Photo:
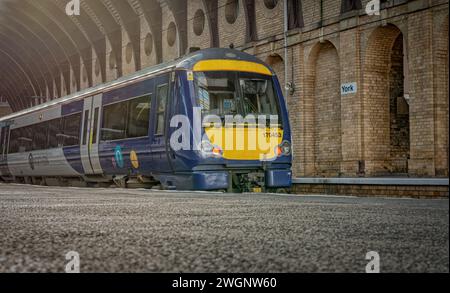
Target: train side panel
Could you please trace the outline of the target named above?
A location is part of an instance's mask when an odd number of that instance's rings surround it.
[[[80,175],[76,170],[75,171],[66,159],[63,148],[61,147],[44,150],[20,150],[20,152],[12,153],[8,153],[8,167],[9,171],[12,175],[17,177],[32,176],[67,176],[71,177]],[[24,116],[18,117],[12,122],[11,129],[11,133],[17,129],[34,125],[39,123],[61,118],[61,104],[48,109],[32,113]]]
[[[127,176],[136,177],[140,175],[151,176],[153,169],[153,163],[150,138],[152,125],[150,117],[153,110],[154,84],[154,77],[147,80],[122,88],[104,93],[102,99],[102,108],[100,118],[100,131],[99,156],[102,169],[105,175],[120,176]],[[147,113],[146,118],[148,123],[145,133],[137,134],[135,132],[142,132],[142,128],[135,127],[134,133],[125,133],[125,135],[117,137],[118,131],[122,130],[120,126],[108,124],[108,118],[104,115],[111,115],[117,119],[128,119],[127,124],[143,112]],[[145,109],[146,103],[150,103],[150,111]],[[126,136],[140,136],[130,138]]]

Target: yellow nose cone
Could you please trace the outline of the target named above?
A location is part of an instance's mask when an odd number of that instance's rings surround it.
[[[280,155],[277,151],[277,147],[281,144],[283,136],[283,130],[279,128],[269,128],[224,127],[220,128],[205,128],[205,131],[212,144],[220,147],[223,151],[223,158],[231,160],[271,160],[275,159]]]

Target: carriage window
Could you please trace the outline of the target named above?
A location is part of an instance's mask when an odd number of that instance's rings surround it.
[[[3,155],[4,154],[4,150],[5,144],[7,142],[4,141],[6,137],[5,138],[6,134],[6,128],[0,128],[1,129],[0,134],[1,132],[0,137],[0,155]]]
[[[15,153],[28,152],[32,150],[32,139],[33,133],[31,128],[29,127],[25,127],[23,128],[15,129],[11,131],[11,140],[9,148],[9,153]]]
[[[56,148],[62,146],[64,136],[61,129],[61,119],[56,119],[49,121],[34,125],[12,130],[11,135],[9,150],[9,154],[16,153],[34,151]],[[68,121],[68,133],[70,134],[74,130],[70,130],[70,124]],[[74,139],[72,136],[71,140],[65,140],[69,143],[73,143]],[[70,118],[75,121],[76,117],[71,116]],[[71,127],[74,129],[75,125]],[[76,126],[77,129],[80,126]]]
[[[10,154],[19,152],[18,151],[18,133],[19,129],[13,129],[15,130],[11,130],[9,146],[8,153]]]
[[[45,123],[40,123],[31,127],[33,134],[32,150],[43,150],[47,148],[47,138],[48,122],[43,122]]]
[[[129,101],[129,115],[127,131],[127,137],[132,138],[148,136],[149,122],[149,117],[151,104],[151,100],[150,96],[145,96]]]
[[[168,85],[166,84],[164,85],[159,87],[157,91],[157,112],[156,131],[156,135],[163,135],[165,130],[165,119],[166,107],[168,95]]]
[[[122,102],[120,103],[113,104],[104,107],[102,126],[101,133],[101,141],[107,141],[123,139],[126,137],[126,126],[128,107],[128,102]]]
[[[50,121],[49,120],[48,129],[48,149],[58,148],[63,146],[63,138],[61,126],[62,119],[55,119]]]
[[[19,139],[19,152],[28,152],[32,151],[33,129],[32,131],[31,127],[24,127],[21,132],[21,136]]]
[[[70,146],[74,146],[79,145],[80,141],[80,131],[81,113],[80,113],[64,117],[63,120],[63,143],[64,147]]]

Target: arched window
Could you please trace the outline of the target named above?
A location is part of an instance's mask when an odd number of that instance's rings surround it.
[[[247,41],[249,42],[257,40],[256,18],[255,1],[255,0],[245,0],[245,6],[247,21]]]
[[[288,16],[288,29],[290,30],[296,28],[304,27],[303,16],[301,1],[299,0],[288,0],[287,4]]]
[[[219,41],[218,20],[218,1],[216,0],[206,0],[207,11],[207,15],[209,19],[210,28],[211,40],[211,46],[214,47],[219,47]]]
[[[354,10],[358,10],[362,8],[361,0],[343,0],[341,4],[341,13],[345,13]]]

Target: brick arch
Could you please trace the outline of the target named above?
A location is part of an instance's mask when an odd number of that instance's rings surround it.
[[[310,52],[307,62],[306,73],[305,104],[305,132],[305,141],[307,152],[305,159],[306,166],[305,175],[324,176],[340,176],[340,165],[342,160],[341,139],[341,109],[340,86],[340,65],[338,51],[336,47],[329,41],[325,41],[314,45]]]
[[[274,70],[276,74],[280,84],[282,88],[282,91],[285,92],[284,70],[285,63],[283,58],[280,54],[273,52],[272,52],[264,58],[266,64],[267,63]]]
[[[395,106],[391,96],[395,95],[399,96],[404,94],[403,89],[403,82],[400,87],[397,85],[396,90],[401,92],[393,92],[394,87],[391,81],[395,78],[391,71],[395,66],[400,67],[395,62],[395,52],[401,46],[403,51],[403,36],[400,29],[396,26],[392,24],[376,28],[370,35],[366,48],[363,69],[363,74],[364,140],[364,153],[366,172],[367,175],[383,175],[393,173],[404,173],[406,170],[398,171],[392,158],[392,140],[396,139],[392,126],[392,107]],[[408,122],[408,132],[409,130],[409,120]],[[400,60],[398,56],[396,61]]]

